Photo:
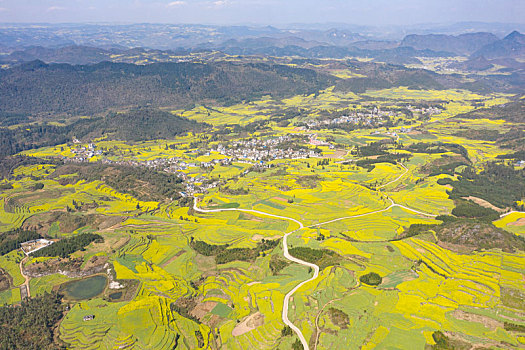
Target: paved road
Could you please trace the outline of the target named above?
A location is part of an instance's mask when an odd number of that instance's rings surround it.
[[[299,229],[286,233],[283,237],[283,253],[284,257],[291,261],[313,269],[314,273],[312,277],[300,283],[289,292],[285,296],[283,304],[282,320],[287,325],[296,333],[302,344],[305,350],[309,350],[309,346],[300,329],[293,324],[288,318],[289,300],[295,292],[305,284],[314,280],[319,276],[319,268],[316,264],[310,263],[294,257],[289,254],[287,242],[288,236],[297,231],[306,227],[318,227],[327,224],[347,219],[362,217],[387,211],[394,207],[398,207],[414,213],[429,217],[436,217],[437,215],[419,211],[403,205],[395,203],[391,198],[387,197],[391,204],[386,208],[365,213],[347,216],[312,225],[306,226],[301,222],[293,218],[271,214],[256,210],[231,208],[223,209],[201,209],[197,207],[197,198],[194,196],[194,210],[198,212],[209,213],[227,211],[236,211],[252,213],[256,213],[262,215],[291,221],[299,225]],[[401,179],[408,171],[407,167],[399,163],[405,170],[402,174],[395,179],[377,188],[380,189],[389,185]],[[499,216],[502,218],[516,211],[512,211]],[[28,282],[26,278],[26,282],[29,287]]]
[[[252,213],[256,213],[262,215],[291,221],[298,224],[299,228],[293,231],[286,233],[283,238],[283,253],[284,257],[293,262],[312,268],[314,272],[313,276],[309,279],[302,282],[285,295],[283,306],[282,317],[283,323],[290,327],[298,336],[305,350],[309,350],[309,346],[300,329],[293,324],[288,318],[288,311],[289,301],[292,295],[304,284],[314,280],[318,277],[319,271],[319,267],[316,265],[294,257],[288,253],[287,239],[289,235],[305,227],[302,223],[295,219],[288,217],[271,214],[256,210],[231,208],[223,209],[202,209],[197,207],[197,198],[194,197],[194,205],[193,207],[196,212],[209,213],[227,211],[236,211]]]
[[[293,231],[286,233],[283,237],[283,253],[284,257],[291,261],[313,269],[313,276],[295,286],[291,291],[286,294],[284,299],[282,317],[283,323],[287,325],[296,333],[302,344],[305,350],[309,350],[309,346],[300,329],[293,324],[288,318],[289,300],[295,292],[305,284],[318,278],[319,272],[319,266],[315,264],[304,261],[289,254],[287,240],[288,236],[297,231],[305,227],[301,221],[288,217],[271,214],[256,210],[231,208],[223,209],[202,209],[197,206],[197,198],[194,196],[194,210],[203,213],[210,213],[226,211],[236,211],[252,213],[256,213],[262,215],[291,221],[298,224],[299,228]],[[308,226],[309,227],[315,227],[341,220],[366,216],[386,211],[396,206],[423,215],[431,217],[435,217],[437,215],[421,212],[395,203],[392,199],[388,198],[391,203],[391,205],[386,208],[362,214],[353,215],[340,218],[321,223]]]

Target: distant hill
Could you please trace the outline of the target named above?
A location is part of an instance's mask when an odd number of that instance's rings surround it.
[[[405,37],[400,44],[401,47],[412,47],[419,50],[446,51],[460,55],[470,55],[486,45],[493,43],[500,39],[492,33],[478,32],[480,33],[471,33],[458,35],[458,36],[439,34],[417,35],[413,34]]]
[[[188,106],[197,101],[217,101],[223,103],[233,103],[268,95],[273,95],[278,97],[315,92],[334,84],[337,78],[319,73],[313,70],[270,64],[206,63],[159,63],[142,66],[130,64],[103,62],[93,65],[46,64],[40,61],[32,61],[7,70],[0,70],[0,115],[23,113],[30,114],[53,113],[88,114],[100,113],[115,108],[150,105],[155,107],[164,106]]]
[[[282,57],[295,56],[310,58],[335,58],[358,57],[373,58],[377,61],[395,64],[408,64],[421,63],[416,57],[445,57],[455,55],[449,52],[426,50],[418,50],[411,47],[398,47],[398,43],[390,41],[369,41],[349,42],[347,46],[338,46],[317,41],[307,40],[294,36],[277,37],[268,37],[249,38],[240,40],[232,39],[224,42],[219,45],[215,43],[207,43],[188,50],[156,50],[141,48],[125,49],[125,50],[113,48],[108,49],[86,46],[70,46],[54,48],[42,47],[32,47],[15,51],[2,57],[2,61],[14,65],[18,63],[40,60],[46,63],[65,63],[77,65],[95,64],[105,61],[124,63],[146,62],[150,64],[154,62],[178,62],[180,55],[186,56],[193,52],[201,54],[205,52],[208,58],[212,55],[218,57],[227,55],[258,55]]]
[[[449,65],[450,68],[454,68],[466,71],[482,71],[487,70],[493,67],[494,65],[488,60],[485,57],[481,56],[477,56],[479,57],[474,57],[467,60],[468,61],[454,63]]]
[[[510,122],[519,123],[525,123],[525,102],[524,98],[519,100],[502,105],[495,106],[488,108],[484,108],[478,109],[468,113],[458,115],[457,118],[461,118],[480,119],[484,118],[491,119],[502,119]]]
[[[453,54],[446,52],[437,52],[429,50],[419,50],[409,47],[397,47],[385,49],[362,49],[354,46],[346,47],[330,45],[319,45],[308,48],[296,45],[277,46],[267,45],[254,46],[254,45],[245,46],[246,41],[240,42],[231,41],[227,46],[217,46],[215,49],[230,55],[261,55],[281,57],[291,56],[295,56],[307,58],[330,58],[341,59],[349,57],[361,57],[372,58],[380,62],[395,64],[406,64],[421,63],[416,57],[447,57]],[[359,42],[355,45],[361,45]]]
[[[353,61],[351,64],[351,68],[365,77],[354,78],[340,81],[336,86],[336,90],[351,91],[355,93],[361,93],[371,89],[386,89],[394,87],[405,86],[411,89],[433,89],[460,88],[462,81],[453,75],[442,75],[431,71],[420,69],[409,69],[399,65],[374,63]]]
[[[83,64],[97,63],[110,59],[112,52],[99,48],[84,46],[73,46],[75,45],[57,48],[48,48],[37,46],[28,48],[24,50],[15,51],[3,59],[7,61],[19,61],[24,62],[36,60],[40,60],[49,63],[49,62],[56,63]]]
[[[522,34],[516,31],[514,31],[502,39],[483,46],[483,47],[473,53],[473,57],[483,56],[489,59],[498,58],[525,58],[525,35]]]

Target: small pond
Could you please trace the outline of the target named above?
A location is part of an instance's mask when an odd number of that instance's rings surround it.
[[[116,292],[109,295],[109,296],[111,300],[117,300],[121,298],[123,293],[121,292]]]
[[[97,275],[95,276],[86,278],[65,283],[60,287],[60,291],[65,294],[69,298],[79,300],[92,298],[102,293],[107,283],[107,278],[102,275]]]

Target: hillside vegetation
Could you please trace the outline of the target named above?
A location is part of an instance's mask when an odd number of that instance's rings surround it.
[[[139,65],[104,62],[93,65],[46,64],[40,61],[33,61],[11,69],[0,71],[0,110],[6,113],[24,113],[28,114],[49,113],[69,113],[84,114],[99,113],[111,108],[115,108],[142,105],[163,106],[186,106],[196,101],[215,100],[225,103],[250,99],[266,95],[285,96],[297,94],[313,93],[332,84],[336,78],[320,74],[312,70],[295,68],[280,65],[217,63],[160,63],[143,66]]]
[[[189,131],[199,131],[207,128],[205,124],[195,122],[168,112],[152,108],[137,108],[126,112],[118,113],[110,113],[105,117],[78,120],[66,126],[58,126],[46,123],[28,126],[22,126],[12,129],[0,128],[0,156],[15,154],[21,151],[43,146],[52,146],[69,142],[74,137],[79,139],[105,137],[110,140],[135,141],[140,141],[154,139],[168,139]]]

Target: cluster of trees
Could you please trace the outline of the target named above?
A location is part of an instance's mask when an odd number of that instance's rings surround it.
[[[403,239],[410,237],[412,237],[425,233],[434,228],[438,226],[437,225],[431,224],[411,224],[407,229],[406,227],[404,231],[402,234],[395,238],[390,241],[395,241]]]
[[[63,239],[51,245],[41,249],[31,254],[36,257],[57,257],[65,258],[69,256],[73,253],[79,250],[82,250],[88,245],[92,242],[103,242],[103,237],[97,234],[88,233],[84,233],[79,235],[68,238]]]
[[[457,118],[482,119],[486,118],[489,119],[503,119],[510,122],[519,123],[525,123],[525,102],[522,98],[518,100],[506,104],[494,106],[487,108],[476,109],[476,110],[463,114],[458,115]]]
[[[121,113],[110,113],[104,118],[97,119],[93,122],[84,127],[81,134],[93,136],[102,136],[108,134],[110,139],[130,141],[141,141],[155,139],[170,139],[179,134],[189,131],[200,131],[207,127],[207,124],[198,123],[177,115],[168,112],[153,108],[137,108]],[[75,135],[80,135],[77,130]]]
[[[24,166],[40,164],[62,164],[61,160],[53,159],[44,159],[35,157],[21,156],[23,155],[13,156],[0,156],[0,180],[11,177],[13,170],[20,166]],[[0,146],[0,148],[0,154],[2,151]]]
[[[394,154],[386,153],[388,154],[381,155],[374,159],[362,159],[355,162],[357,166],[367,169],[369,171],[374,170],[375,164],[380,163],[384,163],[397,164],[398,161],[408,161],[411,157],[411,155],[405,154]]]
[[[525,150],[519,150],[521,151],[517,151],[511,154],[503,155],[498,155],[497,158],[500,159],[510,159],[521,160],[525,160]]]
[[[292,329],[288,326],[285,326],[281,331],[281,337],[283,337],[290,336],[294,334]]]
[[[436,219],[443,221],[440,225],[418,224],[413,224],[405,230],[403,234],[393,240],[398,240],[425,233],[434,232],[439,241],[450,243],[476,249],[489,249],[498,248],[510,252],[517,250],[525,251],[525,238],[496,227],[490,222],[491,215],[494,219],[493,213],[486,217],[482,216],[474,216],[485,214],[486,212],[469,204],[465,208],[463,202],[457,208],[456,213],[465,215],[465,217],[445,216],[438,216]]]
[[[55,293],[45,293],[44,295],[29,299],[23,300],[20,306],[8,306],[0,307],[0,349],[32,349],[39,350],[58,349],[63,348],[54,342],[54,329],[63,316],[63,306],[61,303],[61,296]]]
[[[277,274],[283,269],[289,265],[288,261],[282,259],[277,255],[272,255],[270,259],[269,266],[270,270],[271,270],[273,275]]]
[[[382,283],[382,277],[378,274],[374,272],[370,272],[370,273],[360,276],[359,280],[361,280],[359,281],[368,285],[378,285]]]
[[[322,269],[328,266],[339,265],[342,257],[333,251],[325,249],[314,249],[306,247],[294,247],[289,249],[289,253],[293,256],[299,259],[318,265]]]
[[[416,153],[438,154],[441,153],[450,152],[455,153],[462,156],[466,159],[468,159],[468,150],[463,146],[458,144],[452,143],[442,143],[444,142],[428,143],[421,142],[417,143],[414,143],[404,148],[407,150]]]
[[[496,248],[508,252],[513,252],[517,250],[525,251],[525,238],[506,231],[500,228],[495,227],[492,223],[477,219],[472,219],[457,218],[450,219],[439,225],[434,228],[435,233],[440,241],[468,247],[472,247],[475,249],[492,249]]]
[[[279,244],[280,239],[274,240],[268,240],[264,239],[259,242],[255,248],[229,248],[229,245],[217,245],[209,244],[203,241],[199,241],[192,238],[190,244],[193,249],[199,253],[206,256],[215,256],[216,264],[223,264],[234,261],[254,261],[257,257],[261,255],[265,256],[267,251],[271,250]]]
[[[344,329],[347,329],[350,322],[348,314],[347,314],[341,310],[337,309],[333,307],[328,308],[328,313],[333,324]]]
[[[383,140],[369,143],[365,146],[356,146],[354,153],[360,157],[367,157],[387,154],[386,150],[390,144],[392,144],[395,142],[392,140]]]
[[[315,188],[318,184],[321,179],[318,175],[307,175],[303,176],[299,176],[295,179],[297,184],[303,187],[308,188]]]
[[[186,307],[183,307],[179,305],[175,302],[174,302],[170,304],[170,310],[177,313],[185,318],[189,319],[197,323],[197,324],[201,324],[202,323],[199,318],[195,316],[190,313],[191,310]]]
[[[439,184],[444,185],[449,184],[453,186],[453,190],[449,194],[452,199],[459,199],[466,196],[475,196],[483,199],[498,207],[509,207],[516,206],[516,202],[525,198],[525,169],[514,169],[514,167],[495,162],[489,162],[484,165],[482,171],[478,172],[472,167],[465,168],[458,180],[444,179],[437,180]]]
[[[41,124],[43,125],[31,126],[21,126],[14,129],[0,128],[0,156],[6,156],[15,154],[22,151],[35,148],[60,144],[65,143],[70,139],[66,131],[67,128],[48,124]]]
[[[442,174],[454,175],[456,168],[462,165],[468,165],[470,164],[463,160],[455,160],[458,158],[446,157],[442,157],[442,159],[436,162],[437,164],[432,163],[428,169],[429,176],[436,176]],[[440,164],[444,158],[446,160],[441,164]]]
[[[456,207],[452,210],[452,214],[457,217],[470,218],[474,218],[485,221],[491,222],[499,218],[499,213],[491,208],[486,208],[479,205],[471,201],[457,200],[456,203]]]
[[[70,174],[77,174],[73,177],[66,180],[74,184],[79,180],[92,181],[99,180],[103,181],[118,192],[130,194],[135,198],[146,201],[160,201],[169,198],[176,200],[180,198],[180,191],[184,191],[183,180],[176,175],[147,168],[118,165],[84,163],[86,164],[68,165],[59,168],[52,176]]]
[[[0,255],[4,255],[10,252],[19,248],[21,243],[32,240],[37,239],[42,237],[39,234],[33,231],[25,230],[18,228],[19,229],[12,230],[4,233],[0,235]]]
[[[435,343],[435,344],[428,347],[434,350],[447,350],[452,349],[463,350],[467,350],[472,348],[471,344],[470,344],[459,339],[454,339],[445,335],[442,331],[437,331],[432,334],[432,337]]]

